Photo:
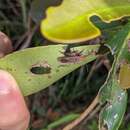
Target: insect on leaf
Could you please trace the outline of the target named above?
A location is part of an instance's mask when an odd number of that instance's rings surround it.
[[[58,80],[59,79],[68,74],[79,67],[83,65],[96,59],[97,57],[96,52],[98,51],[99,45],[92,45],[77,47],[72,48],[79,52],[83,50],[82,55],[84,58],[79,59],[80,55],[78,58],[78,61],[76,61],[70,62],[69,56],[67,63],[63,64],[62,62],[57,59],[60,57],[64,57],[64,54],[60,53],[65,51],[65,45],[49,45],[51,46],[38,47],[30,49],[27,49],[13,53],[4,57],[5,58],[0,59],[0,69],[6,70],[12,74],[18,83],[24,95],[25,96],[39,91],[46,88],[47,87]],[[76,57],[70,57],[73,59]]]

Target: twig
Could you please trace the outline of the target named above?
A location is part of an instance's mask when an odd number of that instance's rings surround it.
[[[26,38],[29,34],[29,31],[28,31],[24,33],[19,40],[18,40],[14,46],[15,50],[19,49],[18,48]]]
[[[30,36],[30,35],[33,30],[32,28],[31,30],[32,26],[32,22],[30,17],[28,17],[28,20],[26,28],[27,30],[21,37],[17,43],[16,44],[15,49],[16,49],[23,43],[27,43],[25,42],[29,40],[26,39],[32,40],[29,38],[33,38],[31,37]]]
[[[94,63],[94,64],[91,69],[87,77],[86,81],[89,82],[89,81],[96,69],[97,63],[100,61],[101,57],[97,58],[95,62]]]
[[[93,100],[91,104],[80,116],[80,117],[75,120],[64,128],[62,129],[65,130],[70,130],[77,126],[80,122],[86,118],[97,105],[99,102],[99,95],[97,95],[94,100]]]
[[[92,119],[96,114],[97,113],[98,113],[101,108],[101,105],[99,105],[92,111],[93,112],[89,114],[91,115],[87,116],[89,117],[85,119],[82,126],[81,126],[79,130],[82,130],[86,124],[87,122],[88,121]]]
[[[24,49],[28,47],[29,47],[30,44],[33,36],[38,28],[39,25],[36,25],[29,34],[29,35],[24,43],[20,48],[20,49]]]
[[[18,11],[14,5],[16,5],[11,2],[13,1],[8,0],[7,1],[9,5],[12,9],[13,13],[17,16],[19,16],[20,15]]]
[[[107,70],[110,70],[111,66],[109,61],[106,56],[101,56],[103,55],[99,56],[99,57],[95,62],[90,71],[87,77],[86,81],[89,82],[90,79],[95,71],[98,70],[103,64],[105,66]]]
[[[26,2],[25,0],[19,0],[19,2],[21,6],[23,19],[23,23],[26,28],[27,19],[27,15],[26,11],[27,13]]]

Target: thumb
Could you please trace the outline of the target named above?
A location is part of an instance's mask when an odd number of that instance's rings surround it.
[[[0,130],[26,130],[28,126],[29,120],[29,113],[25,104],[24,100],[17,84],[13,77],[7,72],[0,70]]]

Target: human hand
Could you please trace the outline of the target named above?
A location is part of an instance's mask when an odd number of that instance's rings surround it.
[[[18,85],[13,77],[8,72],[1,70],[0,71],[0,130],[26,130],[28,126],[29,122],[30,115],[29,114],[28,110],[24,101],[24,99],[19,89]],[[10,41],[7,37],[7,36],[0,32],[0,57],[1,57],[8,53],[12,51],[12,46]]]

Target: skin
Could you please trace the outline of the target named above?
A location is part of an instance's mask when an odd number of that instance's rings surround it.
[[[9,73],[2,70],[0,70],[0,130],[27,130],[29,122],[30,116],[29,112],[26,105],[23,97],[19,89],[19,87],[14,78]],[[3,42],[1,42],[2,40],[4,41],[4,39],[1,39],[1,31],[0,33],[0,45],[1,43],[0,48],[1,46],[0,53],[1,57],[2,57],[6,54],[12,51],[12,48],[10,43],[6,43],[6,44]],[[7,39],[8,37],[5,35],[6,40],[5,41],[8,41]],[[2,38],[4,37],[2,32]]]

